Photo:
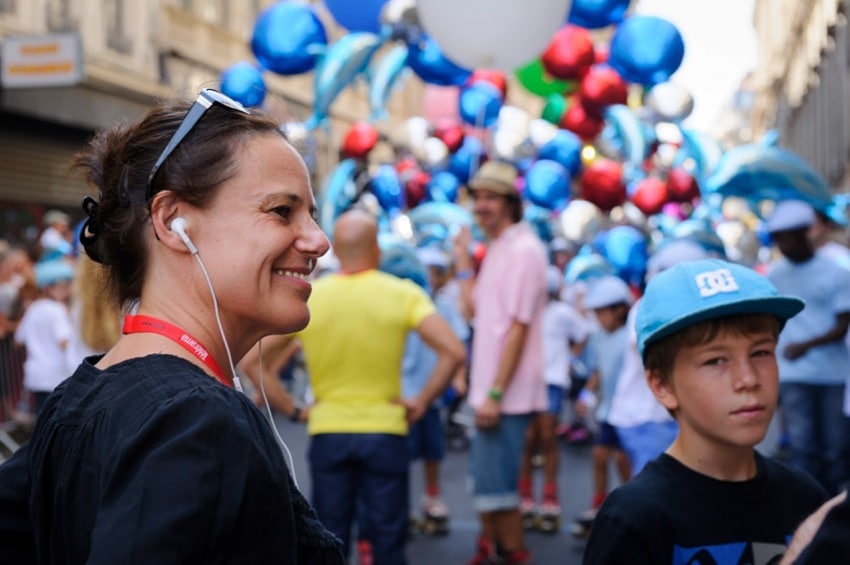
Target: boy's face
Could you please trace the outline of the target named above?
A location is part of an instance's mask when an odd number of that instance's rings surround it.
[[[723,330],[713,340],[694,346],[686,346],[681,349],[675,359],[669,385],[650,374],[649,383],[656,397],[669,410],[675,413],[680,429],[679,438],[704,453],[716,452],[718,448],[752,447],[763,439],[777,404],[778,392],[778,371],[775,354],[776,340],[771,332],[767,331],[745,335]]]
[[[610,333],[615,331],[623,325],[624,316],[620,305],[617,305],[594,309],[594,313],[600,326],[607,332]]]

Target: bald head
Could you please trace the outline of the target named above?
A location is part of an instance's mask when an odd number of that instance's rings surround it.
[[[361,210],[351,210],[340,215],[335,224],[333,238],[333,248],[343,270],[350,272],[368,269],[377,268],[380,261],[380,251],[377,238],[378,232],[377,220],[370,214]]]

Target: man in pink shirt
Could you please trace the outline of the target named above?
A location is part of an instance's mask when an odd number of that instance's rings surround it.
[[[522,221],[522,202],[516,187],[517,171],[511,164],[495,161],[486,162],[469,184],[477,223],[489,240],[486,255],[476,276],[470,254],[471,234],[466,228],[455,238],[456,276],[460,281],[462,309],[474,326],[468,401],[476,413],[476,429],[471,451],[475,506],[482,524],[476,555],[470,565],[493,563],[498,556],[502,564],[524,564],[532,561],[525,547],[517,487],[519,468],[526,430],[534,413],[547,407],[546,385],[543,378],[542,317],[547,298],[546,273],[548,263],[545,247],[531,228]]]

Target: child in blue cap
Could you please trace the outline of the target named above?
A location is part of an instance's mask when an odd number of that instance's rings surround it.
[[[746,267],[714,259],[680,263],[650,280],[637,312],[638,349],[644,362],[647,381],[655,397],[678,420],[679,433],[669,448],[632,479],[609,495],[594,521],[583,562],[589,564],[771,563],[783,554],[788,540],[802,520],[826,500],[827,494],[814,478],[762,455],[753,448],[764,438],[778,399],[777,338],[786,321],[804,309],[803,300],[781,295],[766,278]]]

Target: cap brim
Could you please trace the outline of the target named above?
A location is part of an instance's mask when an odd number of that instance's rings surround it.
[[[648,346],[684,328],[704,321],[727,316],[753,314],[766,314],[775,316],[781,320],[783,327],[785,322],[803,310],[805,303],[799,298],[784,296],[772,296],[774,297],[754,298],[731,302],[691,312],[687,315],[658,328],[644,341],[643,348],[644,353]]]
[[[468,185],[469,189],[473,191],[478,190],[489,190],[496,193],[507,195],[514,195],[518,194],[516,187],[504,182],[497,180],[484,178],[486,179],[478,179],[471,181]]]

